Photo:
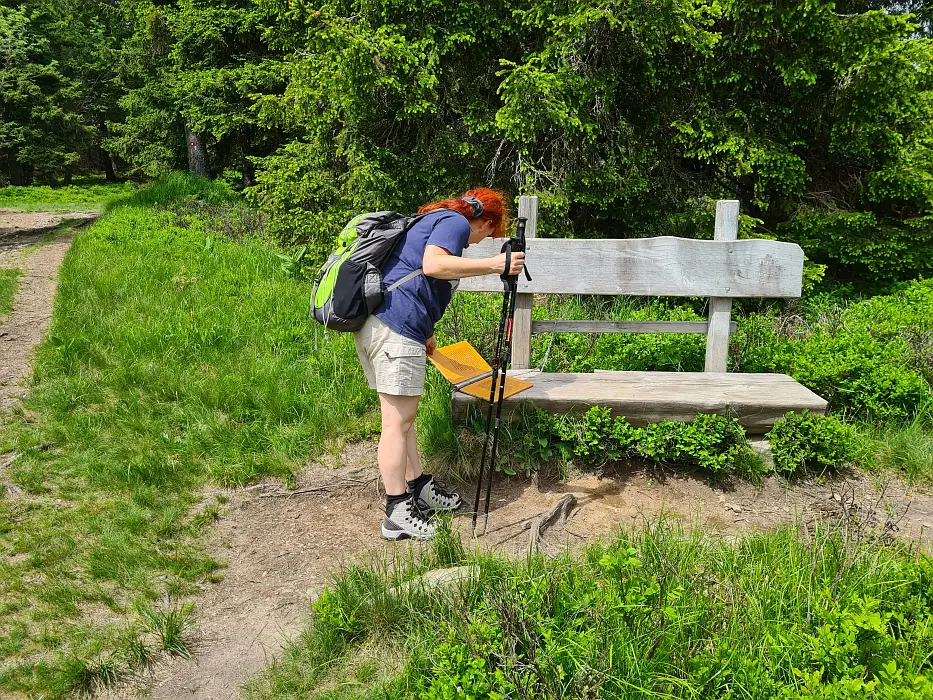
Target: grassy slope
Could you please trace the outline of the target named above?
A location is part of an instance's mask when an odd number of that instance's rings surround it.
[[[18,286],[18,281],[22,271],[15,269],[0,269],[0,319],[9,314],[12,309],[12,305],[16,290]]]
[[[0,692],[16,690],[54,695],[89,686],[138,662],[140,640],[145,639],[145,605],[162,597],[192,593],[218,566],[199,549],[196,536],[206,517],[187,516],[205,483],[240,484],[265,474],[288,475],[298,459],[320,452],[327,438],[366,426],[373,399],[363,385],[349,336],[322,336],[316,353],[305,286],[286,276],[273,252],[261,244],[220,241],[206,232],[198,216],[187,217],[187,229],[172,224],[172,214],[138,206],[118,207],[77,238],[63,265],[49,341],[39,347],[34,388],[26,406],[28,417],[16,414],[0,434],[0,451],[22,455],[8,468],[9,479],[26,493],[0,499],[0,616]],[[186,185],[177,182],[154,199],[176,196]]]
[[[27,211],[45,211],[102,208],[115,197],[129,195],[137,189],[134,183],[110,183],[98,182],[65,186],[32,186],[24,187],[10,186],[0,188],[0,208],[12,208]]]
[[[865,540],[860,545],[840,531],[817,531],[812,541],[801,539],[795,528],[728,541],[684,532],[664,523],[587,550],[578,560],[566,554],[553,561],[539,556],[520,563],[464,553],[457,540],[439,538],[419,562],[403,561],[389,570],[383,565],[351,567],[338,577],[317,603],[308,629],[266,673],[252,681],[248,696],[254,700],[278,698],[452,700],[456,698],[761,698],[927,698],[933,696],[933,563],[927,558]],[[416,588],[400,595],[390,589],[431,567],[470,564],[480,567],[479,581],[462,595],[423,594]]]

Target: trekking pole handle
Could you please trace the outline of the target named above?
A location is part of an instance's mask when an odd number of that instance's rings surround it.
[[[511,263],[511,256],[513,252],[526,252],[526,242],[525,231],[527,219],[524,217],[517,218],[516,236],[506,240],[502,247],[501,252],[505,253],[506,257],[505,266],[503,271],[500,275],[501,279],[506,282],[517,282],[517,275],[510,275]],[[532,281],[527,265],[523,267],[524,274],[527,281]]]

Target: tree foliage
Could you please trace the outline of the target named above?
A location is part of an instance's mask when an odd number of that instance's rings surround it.
[[[272,213],[273,233],[281,242],[326,245],[336,227],[360,209],[407,208],[477,183],[540,195],[547,234],[567,236],[711,235],[710,201],[729,196],[743,201],[745,233],[794,240],[836,277],[883,282],[933,274],[933,44],[928,3],[875,0],[764,2],[753,0],[504,0],[444,3],[432,0],[120,0],[112,5],[75,0],[74,27],[62,27],[63,11],[48,0],[30,0],[3,10],[0,33],[18,39],[3,43],[8,57],[2,80],[22,90],[4,95],[2,135],[7,159],[61,172],[95,139],[123,157],[135,172],[154,174],[186,166],[186,133],[205,145],[211,173],[238,172],[252,199]],[[84,104],[93,80],[112,86],[90,111]]]
[[[708,235],[710,199],[738,197],[760,233],[799,241],[811,257],[843,276],[889,280],[933,273],[933,81],[933,44],[922,36],[927,26],[898,7],[867,3],[671,0],[596,2],[511,2],[442,4],[435,2],[305,2],[264,0],[263,9],[273,19],[269,42],[287,52],[285,90],[258,100],[260,123],[292,134],[288,144],[263,162],[254,198],[274,211],[280,236],[288,241],[327,236],[336,222],[360,208],[406,207],[477,181],[540,195],[550,233],[569,236]]]
[[[121,32],[114,9],[109,5],[88,0],[28,0],[24,2],[6,2],[0,5],[0,166],[13,184],[29,184],[35,175],[69,174],[100,161],[98,150],[105,136],[105,120],[113,115],[121,87],[115,70],[114,45]]]

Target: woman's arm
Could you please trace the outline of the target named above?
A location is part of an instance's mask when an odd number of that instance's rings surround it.
[[[424,254],[422,268],[425,276],[437,279],[448,280],[491,274],[500,274],[504,271],[506,257],[504,253],[488,258],[464,258],[452,255],[449,251],[439,246],[427,245]],[[516,252],[511,255],[511,275],[520,274],[524,266],[524,253]]]

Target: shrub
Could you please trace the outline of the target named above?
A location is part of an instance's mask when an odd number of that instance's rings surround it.
[[[933,280],[912,282],[896,294],[875,297],[849,305],[813,303],[794,314],[753,314],[739,322],[739,331],[733,338],[731,356],[734,370],[749,372],[779,372],[788,374],[830,402],[831,412],[848,414],[865,420],[892,422],[908,419],[933,396]]]
[[[811,413],[805,410],[801,413],[790,412],[772,428],[766,437],[770,440],[776,471],[789,476],[799,474],[806,471],[824,471],[841,469],[850,459],[854,450],[854,430],[834,417]]]
[[[577,460],[586,465],[597,465],[628,458],[641,458],[657,464],[672,463],[695,468],[713,474],[741,473],[748,476],[760,473],[762,465],[752,451],[744,430],[737,420],[721,416],[700,414],[691,422],[666,421],[635,428],[623,417],[612,417],[608,408],[594,407],[584,414],[551,415],[540,409],[524,414],[510,426],[501,454],[503,471],[514,474],[517,468],[529,473],[538,469],[541,463],[556,459],[566,462]],[[481,418],[473,423],[478,432],[484,429]]]

